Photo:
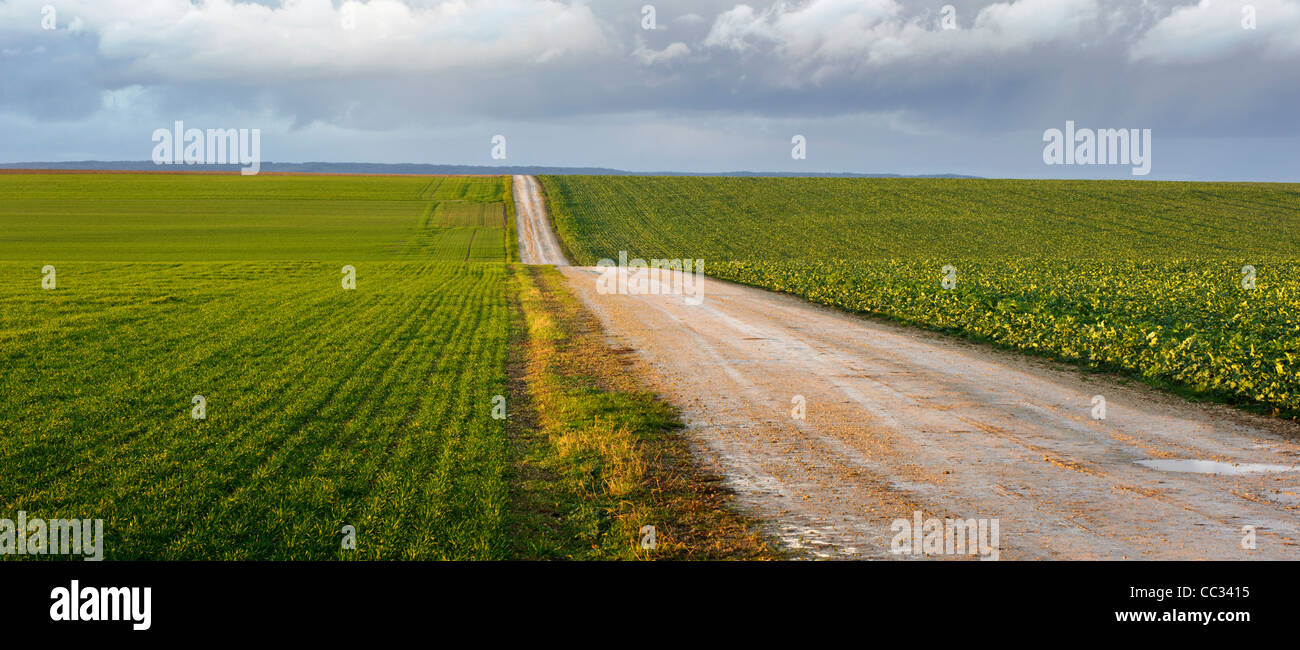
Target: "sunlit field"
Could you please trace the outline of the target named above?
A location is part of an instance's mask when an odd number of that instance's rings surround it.
[[[558,231],[578,263],[593,264],[626,249],[633,258],[703,258],[709,275],[801,296],[818,303],[886,317],[1092,367],[1138,376],[1154,384],[1281,414],[1300,412],[1300,185],[1279,184],[1010,180],[630,177],[543,176]]]
[[[488,178],[0,174],[0,459],[0,500],[7,509],[51,518],[92,516],[106,520],[106,558],[490,558],[503,556],[507,492],[505,422],[490,417],[493,397],[506,392],[506,179]],[[341,544],[343,526],[352,526],[362,543],[345,552]],[[196,419],[196,395],[203,399],[203,419]]]

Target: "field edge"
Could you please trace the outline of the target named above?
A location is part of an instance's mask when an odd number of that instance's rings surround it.
[[[524,559],[646,560],[651,559],[778,559],[782,556],[760,530],[759,522],[737,511],[732,493],[700,463],[673,407],[644,389],[643,375],[630,350],[610,348],[596,319],[566,287],[564,276],[553,268],[511,264],[512,325],[509,365],[511,414],[507,427],[511,456],[511,520],[506,524],[514,556]],[[654,526],[654,548],[643,548],[648,540],[646,526]]]

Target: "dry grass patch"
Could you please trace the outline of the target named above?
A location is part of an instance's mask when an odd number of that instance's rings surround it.
[[[548,267],[512,266],[514,330],[509,367],[512,391],[509,427],[514,460],[511,535],[517,556],[539,558],[601,559],[771,559],[777,552],[762,538],[753,522],[735,512],[719,477],[706,471],[695,461],[675,410],[641,387],[636,359],[609,347],[596,321],[567,289],[562,274]],[[651,550],[641,548],[642,529],[654,525],[657,547]]]

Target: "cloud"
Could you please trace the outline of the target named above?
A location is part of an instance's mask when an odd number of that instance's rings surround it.
[[[761,11],[743,3],[718,15],[703,45],[722,48],[741,53],[763,51],[798,69],[832,66],[859,71],[900,62],[915,63],[955,56],[967,57],[1018,52],[1049,43],[1078,44],[1081,30],[1099,19],[1098,0],[1023,0],[990,4],[979,11],[965,29],[943,30],[937,14],[925,14],[904,18],[904,7],[895,0],[812,0],[799,6],[780,1]]]
[[[666,62],[691,54],[690,48],[684,42],[673,42],[661,50],[654,50],[645,47],[643,40],[638,37],[636,47],[632,55],[644,65],[650,65]]]
[[[179,119],[193,124],[264,128],[268,152],[299,158],[463,161],[486,155],[483,143],[494,133],[510,134],[512,152],[563,150],[566,142],[590,127],[588,164],[616,161],[609,135],[634,124],[621,165],[664,169],[713,163],[691,158],[654,129],[669,123],[686,136],[738,123],[729,151],[760,127],[764,143],[788,143],[792,133],[806,134],[821,155],[842,139],[835,166],[873,171],[889,170],[910,141],[919,148],[906,170],[961,171],[944,161],[979,138],[1006,158],[1041,165],[1041,132],[1068,119],[1092,126],[1153,128],[1160,139],[1178,137],[1237,143],[1250,169],[1263,169],[1253,152],[1274,146],[1273,163],[1296,165],[1273,138],[1300,135],[1296,0],[1248,0],[1256,9],[1257,30],[1240,30],[1240,0],[945,0],[653,0],[666,33],[640,29],[642,0],[203,0],[0,0],[0,125],[40,125],[7,139],[0,158],[66,156],[137,158],[147,155],[151,131]],[[898,138],[890,159],[856,165],[888,135]],[[41,7],[57,6],[58,30],[41,30]],[[943,30],[941,6],[956,5],[956,30]],[[746,156],[718,153],[717,165],[745,166]],[[788,144],[772,150],[788,159]]]
[[[1252,54],[1271,59],[1300,58],[1300,0],[1253,0],[1242,2],[1201,0],[1199,4],[1176,8],[1141,37],[1130,50],[1130,60],[1160,64],[1195,64]]]
[[[798,3],[778,1],[762,9],[740,3],[717,15],[702,46],[752,57],[768,57],[784,71],[786,80],[820,83],[833,76],[863,77],[892,66],[913,66],[941,62],[947,65],[976,64],[991,68],[999,58],[1037,50],[1076,51],[1098,48],[1127,55],[1129,61],[1162,64],[1192,64],[1243,56],[1276,59],[1300,58],[1300,0],[1203,0],[1190,6],[1150,0],[1139,5],[1115,0],[1011,0],[989,3],[968,16],[957,10],[957,29],[943,30],[938,11],[911,12],[898,0],[810,0]]]
[[[553,0],[444,0],[413,7],[395,0],[346,1],[336,6],[328,0],[286,0],[278,6],[217,0],[194,4],[187,0],[155,0],[143,6],[138,0],[61,0],[57,5],[60,26],[73,25],[67,35],[85,34],[97,40],[97,54],[107,63],[119,66],[132,78],[154,80],[289,80],[344,76],[417,74],[449,70],[539,65],[576,55],[589,55],[610,46],[603,28],[587,5]],[[16,0],[0,7],[0,22],[38,33],[42,5],[49,0]]]

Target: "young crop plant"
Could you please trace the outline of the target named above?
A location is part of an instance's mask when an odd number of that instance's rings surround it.
[[[489,417],[491,399],[507,391],[506,356],[511,324],[506,297],[504,178],[470,178],[174,175],[10,174],[0,180],[0,353],[5,369],[0,380],[0,504],[36,517],[87,516],[105,520],[105,559],[490,559],[508,557],[512,547],[504,535],[510,490],[505,422]]]
[[[751,523],[727,510],[728,496],[692,462],[673,409],[641,390],[558,275],[507,263],[518,258],[510,177],[416,177],[9,174],[0,182],[0,464],[0,505],[35,518],[101,520],[103,560],[376,560],[615,559],[766,557],[771,554]],[[659,531],[659,545],[643,549],[639,533],[647,525]]]
[[[631,258],[705,258],[708,275],[799,296],[818,303],[887,318],[1132,377],[1188,395],[1213,398],[1291,418],[1300,413],[1300,188],[1294,184],[944,179],[884,179],[548,176],[543,179],[557,230],[579,265],[627,252]]]

